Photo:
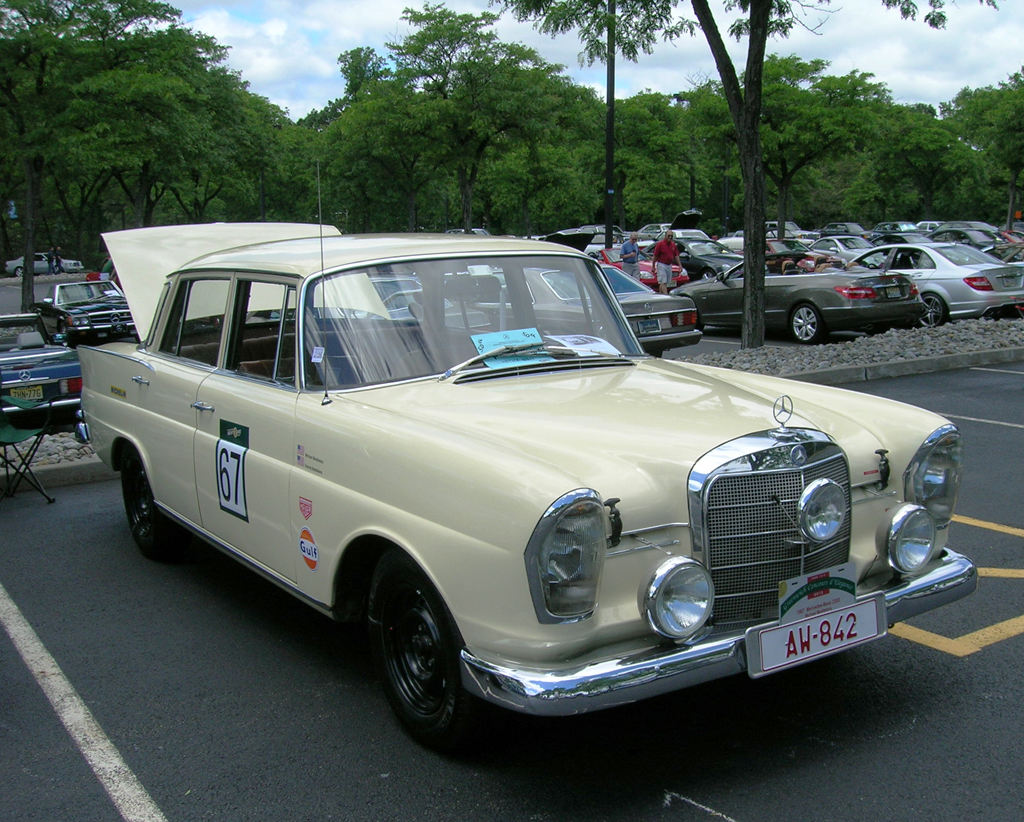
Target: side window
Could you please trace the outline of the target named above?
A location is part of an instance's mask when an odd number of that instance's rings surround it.
[[[230,280],[224,279],[210,280],[186,280],[179,283],[159,351],[214,366],[219,359],[221,332],[223,326]]]
[[[255,378],[294,384],[295,336],[295,289],[283,284],[238,280],[231,347],[226,364],[227,368]]]
[[[919,251],[916,263],[916,268],[924,270],[936,269],[936,265],[931,256],[926,251]]]

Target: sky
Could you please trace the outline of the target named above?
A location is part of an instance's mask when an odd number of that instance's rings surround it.
[[[919,0],[920,10],[917,21],[901,20],[898,11],[886,9],[881,0],[833,0],[829,13],[806,17],[807,27],[797,27],[789,38],[769,40],[768,52],[830,61],[829,74],[843,75],[855,70],[873,74],[876,81],[887,85],[897,103],[940,103],[952,100],[961,89],[996,85],[1024,66],[1024,20],[1013,0],[1002,0],[998,10],[973,0],[949,0],[947,29],[935,31],[922,22],[928,0]],[[191,28],[210,35],[229,49],[227,64],[249,83],[250,90],[285,109],[294,120],[344,95],[344,83],[336,60],[341,53],[366,45],[386,56],[386,42],[400,40],[411,30],[400,18],[405,7],[423,8],[410,0],[292,0],[171,0]],[[719,76],[704,37],[701,33],[671,43],[659,42],[635,63],[616,60],[616,98],[629,97],[645,89],[670,94]],[[506,11],[494,28],[502,40],[533,46],[546,61],[562,65],[575,82],[595,88],[604,98],[606,69],[602,64],[580,67],[578,56],[582,46],[574,33],[552,37],[539,33],[531,23],[518,23]],[[496,11],[485,0],[461,0],[445,4],[458,13]],[[730,41],[733,60],[740,70],[745,60],[745,44]],[[681,0],[678,9],[693,16],[687,1]]]

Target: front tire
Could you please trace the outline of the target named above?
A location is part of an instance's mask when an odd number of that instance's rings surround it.
[[[174,561],[182,558],[189,540],[187,532],[169,519],[156,506],[141,457],[132,447],[122,460],[121,471],[122,492],[126,513],[133,538],[143,555],[150,559],[160,561]]]
[[[409,556],[398,550],[392,550],[382,557],[373,574],[368,607],[371,650],[390,705],[406,730],[424,746],[443,752],[449,752],[464,746],[471,737],[484,704],[466,692],[462,685],[459,654],[462,646],[461,636],[447,607],[425,574]]]
[[[926,310],[925,314],[920,318],[919,323],[921,327],[928,328],[938,327],[946,322],[948,318],[948,310],[942,298],[935,294],[928,293],[922,295],[922,300],[925,304]]]
[[[792,336],[797,342],[807,344],[815,344],[823,341],[827,333],[820,313],[812,304],[804,303],[795,307],[791,313],[789,326]]]

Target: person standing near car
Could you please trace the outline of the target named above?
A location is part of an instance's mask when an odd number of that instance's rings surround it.
[[[624,272],[634,279],[639,280],[640,278],[639,257],[638,232],[631,232],[628,240],[621,245],[620,250],[620,258],[622,262]]]
[[[669,286],[673,281],[673,275],[672,268],[674,264],[681,267],[681,263],[678,248],[675,244],[673,230],[668,230],[662,240],[655,244],[652,251],[652,259],[657,279],[659,292],[667,295]]]
[[[55,273],[55,260],[56,254],[53,246],[51,246],[49,250],[46,254],[46,258],[48,269],[47,273],[51,275]]]
[[[53,264],[53,269],[52,273],[59,274],[64,273],[62,255],[61,248],[57,247],[54,253]]]

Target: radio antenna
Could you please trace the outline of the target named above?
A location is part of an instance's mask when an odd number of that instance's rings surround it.
[[[321,270],[320,280],[323,291],[321,319],[321,325],[323,337],[321,341],[324,345],[323,350],[325,355],[328,334],[326,320],[326,280],[323,273],[325,267],[324,258],[324,249],[320,171],[320,162],[318,158],[316,166],[317,172],[317,190],[318,224]],[[320,405],[324,406],[332,402],[328,392],[328,369],[325,364],[323,368],[324,380],[324,396]]]

